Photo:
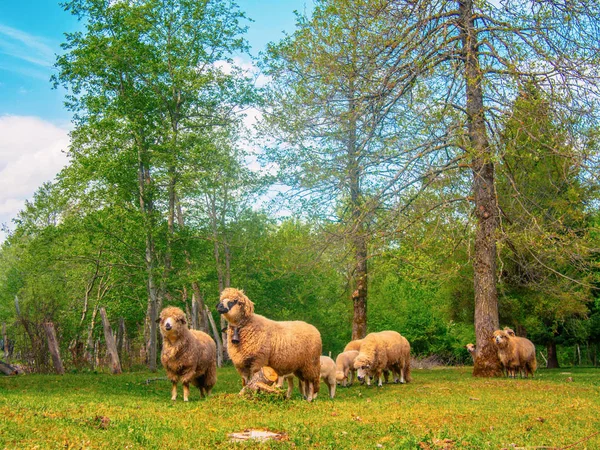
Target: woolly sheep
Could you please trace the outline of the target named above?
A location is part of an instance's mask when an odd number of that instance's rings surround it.
[[[342,383],[344,387],[348,384],[351,385],[356,377],[356,370],[354,367],[354,362],[360,351],[350,350],[339,354],[336,359],[336,380]]]
[[[254,304],[242,291],[234,288],[226,288],[221,294],[217,310],[228,321],[228,353],[242,379],[244,386],[262,366],[270,366],[280,375],[292,373],[308,385],[304,390],[307,400],[311,401],[319,391],[320,357],[322,346],[320,333],[314,326],[302,321],[277,322],[254,313]],[[292,394],[288,388],[288,397]]]
[[[361,345],[364,340],[365,339],[356,339],[358,340],[353,340],[348,343],[344,348],[344,352],[351,351],[360,351],[360,349]]]
[[[527,378],[530,373],[533,377],[537,367],[534,344],[526,338],[515,336],[513,331],[509,329],[497,330],[494,333],[493,341],[497,348],[498,357],[505,371],[507,376],[515,378],[517,371],[521,372]]]
[[[361,350],[355,360],[354,364],[359,380],[366,379],[367,384],[370,385],[370,377],[374,377],[378,381],[378,386],[382,386],[383,382],[382,374],[384,370],[390,370],[394,375],[394,381],[402,383],[411,381],[410,372],[410,345],[406,339],[398,333],[394,331],[383,331],[376,333],[371,333],[366,336],[361,346]]]
[[[188,329],[185,315],[181,309],[176,307],[166,307],[161,312],[157,321],[160,325],[160,331],[163,338],[161,361],[172,384],[172,395],[171,400],[176,400],[177,394],[177,385],[180,380],[183,385],[183,392],[184,402],[189,400],[189,383],[199,388],[201,397],[208,396],[217,379],[216,372],[216,346],[211,337],[201,331]]]

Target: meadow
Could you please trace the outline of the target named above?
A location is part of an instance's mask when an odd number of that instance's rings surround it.
[[[164,373],[136,372],[116,376],[103,373],[69,374],[63,376],[33,375],[0,378],[0,448],[13,449],[165,449],[197,449],[241,447],[351,449],[388,448],[411,449],[512,449],[517,448],[600,449],[600,370],[590,368],[539,370],[535,379],[473,379],[470,367],[413,370],[413,383],[405,385],[388,384],[380,388],[357,385],[348,388],[338,387],[336,398],[330,401],[323,383],[318,399],[311,403],[301,400],[297,387],[291,401],[264,394],[247,397],[238,395],[241,382],[232,366],[219,369],[217,384],[210,398],[201,399],[197,390],[193,389],[188,404],[182,401],[181,386],[177,402],[170,401],[170,383],[164,378]],[[259,428],[281,433],[280,440],[260,444],[256,442],[231,443],[229,433]]]

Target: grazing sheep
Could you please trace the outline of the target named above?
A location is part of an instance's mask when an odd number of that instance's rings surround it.
[[[350,350],[339,354],[336,359],[336,380],[341,382],[344,387],[349,383],[350,386],[356,377],[356,370],[354,367],[354,362],[360,351]]]
[[[524,374],[526,379],[530,373],[533,377],[537,367],[534,344],[526,338],[515,336],[511,329],[506,330],[495,330],[493,340],[497,348],[497,354],[505,371],[507,376],[515,378],[517,372]]]
[[[199,388],[201,397],[208,396],[216,381],[216,345],[210,336],[201,331],[188,329],[185,315],[182,310],[176,307],[166,307],[162,311],[157,321],[160,325],[160,331],[163,338],[163,344],[161,356],[161,361],[172,384],[172,400],[176,400],[177,394],[177,384],[180,380],[183,385],[183,393],[184,401],[189,401],[189,383]]]
[[[334,399],[336,388],[337,383],[336,380],[336,364],[333,359],[327,356],[320,356],[320,377],[325,383],[328,386],[330,399]]]
[[[355,359],[354,366],[357,370],[358,377],[361,382],[365,379],[368,385],[370,385],[370,377],[374,377],[378,382],[378,386],[382,386],[383,382],[382,374],[384,370],[390,370],[394,375],[394,382],[405,383],[411,381],[410,372],[410,345],[406,339],[398,333],[394,331],[383,331],[381,332],[368,334],[363,341],[359,355]]]
[[[344,352],[351,351],[360,351],[360,349],[361,345],[364,340],[365,339],[356,339],[358,340],[353,340],[348,343],[344,348]]]
[[[294,373],[302,383],[308,383],[303,390],[308,401],[312,400],[319,390],[320,357],[322,346],[320,333],[315,327],[305,322],[299,321],[277,322],[254,313],[254,304],[240,289],[226,288],[221,294],[217,310],[228,321],[228,353],[245,385],[262,366],[270,366],[280,375]],[[292,391],[288,386],[288,399]]]
[[[328,387],[330,398],[334,399],[337,382],[336,381],[336,364],[329,356],[320,356],[320,379],[323,380]],[[293,381],[294,375],[290,373],[279,377],[277,383],[277,387],[282,387],[284,380],[288,382],[288,393],[293,389]],[[299,380],[299,388],[302,394],[306,397],[306,384]],[[314,394],[313,399],[318,395]]]

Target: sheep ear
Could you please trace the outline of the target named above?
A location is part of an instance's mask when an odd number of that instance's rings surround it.
[[[182,319],[181,317],[178,321],[184,325],[186,324],[186,319],[182,317]]]
[[[157,318],[155,322],[158,323],[160,323],[161,319],[159,318]]]

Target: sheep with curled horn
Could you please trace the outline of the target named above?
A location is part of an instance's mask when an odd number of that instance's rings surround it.
[[[217,310],[228,322],[227,338],[229,355],[245,386],[255,373],[263,366],[268,366],[275,370],[279,375],[294,374],[301,382],[306,384],[303,389],[306,400],[311,401],[319,391],[320,361],[322,346],[320,333],[314,326],[302,321],[274,321],[254,313],[254,303],[240,290],[233,288],[225,288],[221,294]],[[288,389],[288,398],[291,393]]]

